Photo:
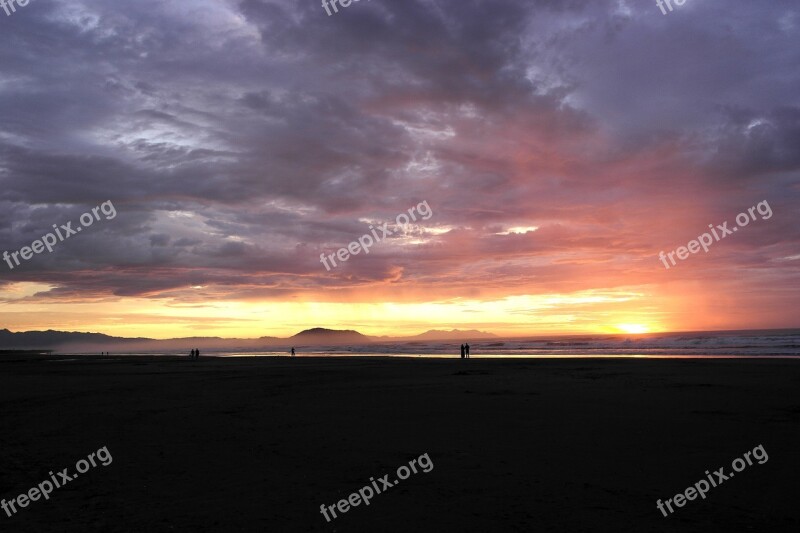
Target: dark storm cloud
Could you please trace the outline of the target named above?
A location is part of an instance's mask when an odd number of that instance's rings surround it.
[[[666,243],[684,241],[703,228],[769,196],[782,217],[739,242],[755,258],[764,242],[773,244],[772,257],[796,255],[798,182],[800,18],[796,2],[693,1],[665,17],[648,1],[467,0],[376,0],[360,2],[329,18],[317,0],[173,1],[39,1],[0,22],[0,245],[14,251],[104,201],[112,199],[120,214],[5,275],[7,281],[38,281],[59,286],[49,296],[60,299],[80,294],[196,298],[181,292],[190,286],[212,286],[216,297],[255,298],[404,281],[427,284],[432,295],[506,281],[509,293],[537,292],[547,287],[584,288],[590,281],[577,280],[601,260],[606,266],[609,286],[651,272],[641,257]],[[317,260],[367,233],[368,221],[389,220],[426,199],[435,215],[406,237],[398,236],[328,274]],[[675,206],[696,205],[698,217],[670,213]],[[541,228],[523,235],[502,233],[515,226]],[[546,261],[514,275],[526,258]]]

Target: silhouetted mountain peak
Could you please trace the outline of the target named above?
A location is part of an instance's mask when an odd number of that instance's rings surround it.
[[[353,330],[334,330],[319,327],[301,331],[289,339],[305,342],[326,343],[347,343],[370,342],[371,338]]]

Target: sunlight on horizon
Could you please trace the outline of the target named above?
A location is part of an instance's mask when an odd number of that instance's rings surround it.
[[[14,304],[17,312],[4,318],[4,326],[17,331],[43,329],[95,332],[124,337],[170,338],[198,336],[214,336],[230,338],[287,337],[314,327],[355,330],[369,336],[413,336],[429,330],[473,329],[508,337],[516,337],[549,334],[646,333],[664,329],[653,325],[664,322],[661,312],[642,310],[653,298],[644,291],[629,289],[578,291],[564,294],[523,295],[484,300],[459,298],[428,302],[355,301],[351,302],[312,301],[270,302],[207,300],[180,302],[138,297],[128,297],[79,302],[71,299],[55,299],[58,293],[47,293],[57,287],[38,284],[16,283],[0,291],[0,300]],[[206,286],[193,286],[190,290],[195,293],[210,289]]]
[[[625,333],[632,334],[642,334],[651,332],[650,327],[640,324],[618,324],[617,328]]]

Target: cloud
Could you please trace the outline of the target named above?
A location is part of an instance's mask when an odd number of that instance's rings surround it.
[[[669,274],[683,283],[706,283],[710,292],[720,275],[748,287],[760,287],[766,275],[796,298],[796,265],[775,260],[797,254],[800,121],[797,6],[788,0],[753,5],[745,0],[693,2],[666,16],[648,2],[571,0],[376,0],[358,3],[330,18],[317,2],[240,1],[39,1],[4,21],[0,41],[0,245],[11,252],[110,198],[120,215],[101,223],[9,273],[10,280],[51,284],[41,300],[139,296],[178,303],[198,301],[197,285],[220,299],[340,298],[428,300],[470,294],[493,297],[666,283],[655,254],[678,246],[762,200],[769,199],[777,217]],[[362,220],[389,220],[424,199],[436,213],[409,238],[396,236],[327,273],[318,255],[335,251],[368,231]],[[510,228],[539,228],[523,234]]]

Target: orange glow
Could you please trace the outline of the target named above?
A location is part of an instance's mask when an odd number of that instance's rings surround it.
[[[650,332],[650,330],[647,326],[640,324],[618,324],[617,328],[623,332],[629,334],[642,334]]]

